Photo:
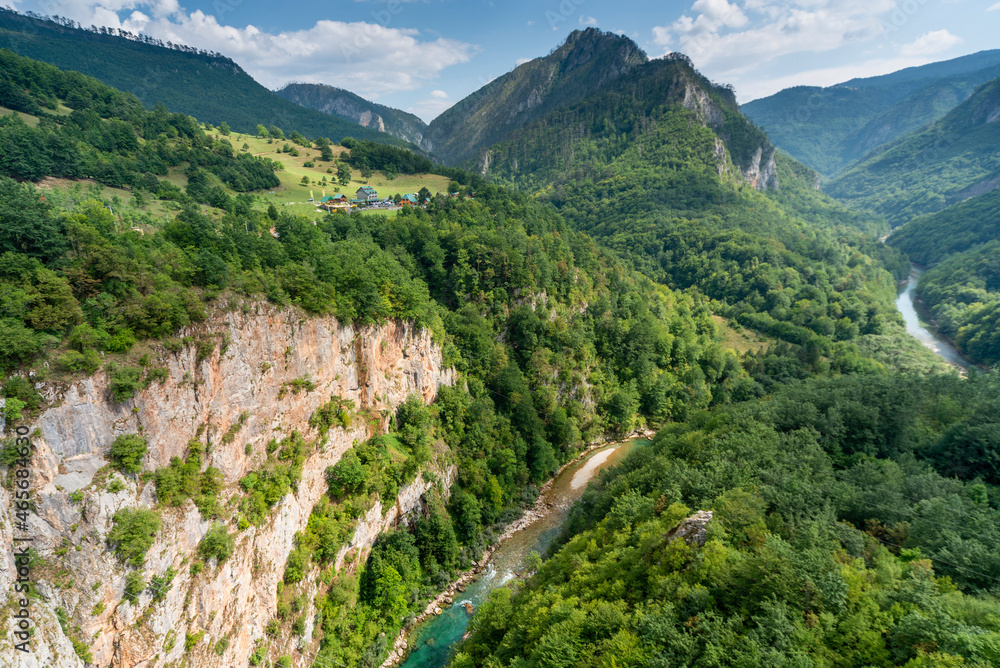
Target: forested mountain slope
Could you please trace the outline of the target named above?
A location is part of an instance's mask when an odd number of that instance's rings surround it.
[[[929,267],[935,265],[951,255],[962,252],[989,241],[1000,239],[1000,190],[995,190],[949,207],[937,213],[917,217],[894,231],[886,242],[906,253],[916,263]]]
[[[1000,138],[1000,79],[994,79],[978,88],[971,97],[932,125],[897,140],[840,176],[825,189],[829,194],[855,208],[884,215],[893,226],[901,225],[915,216],[939,211],[952,204],[996,188],[1000,183],[1000,155],[996,151]]]
[[[938,330],[952,341],[960,351],[970,359],[981,364],[992,364],[1000,360],[1000,277],[997,272],[997,253],[1000,248],[1000,190],[995,190],[949,207],[937,213],[917,217],[894,231],[886,242],[906,253],[913,261],[931,268],[922,277],[917,288],[917,294],[928,309]]]
[[[134,35],[121,36],[107,29],[98,31],[84,30],[72,25],[27,16],[0,7],[0,47],[22,55],[94,77],[114,88],[132,93],[149,109],[161,102],[174,112],[183,113],[213,124],[227,122],[234,130],[253,133],[258,124],[280,127],[288,133],[296,131],[312,138],[323,137],[339,142],[345,136],[397,144],[404,142],[337,117],[311,110],[279,97],[256,82],[233,61],[219,54],[209,54],[190,47],[168,47],[156,40]]]
[[[365,127],[375,129],[420,146],[427,125],[418,117],[406,112],[369,101],[351,92],[328,85],[304,83],[291,83],[276,92],[277,95],[305,107],[346,119]]]
[[[486,150],[481,164],[489,178],[524,190],[555,206],[573,226],[594,236],[644,274],[679,290],[694,287],[717,302],[716,311],[822,357],[837,361],[865,337],[897,333],[893,275],[904,276],[908,266],[895,251],[884,249],[875,237],[887,228],[879,219],[851,212],[816,190],[817,174],[792,161],[777,157],[766,135],[741,115],[731,91],[705,80],[682,55],[637,65],[627,78],[608,83],[601,92],[550,111]]]
[[[1000,609],[994,596],[1000,577],[996,466],[983,461],[984,436],[996,454],[997,373],[961,380],[955,377],[857,377],[790,384],[768,401],[751,402],[661,430],[651,446],[640,449],[615,470],[606,473],[577,506],[550,558],[522,585],[495,591],[473,620],[471,638],[460,647],[452,667],[544,665],[587,666],[907,666],[994,666],[1000,659]]]
[[[941,118],[971,95],[978,86],[1000,75],[1000,51],[992,50],[870,78],[854,79],[831,87],[797,86],[742,105],[743,112],[766,130],[777,146],[805,164],[828,176],[833,176],[875,149]]]
[[[545,57],[535,59],[498,78],[456,104],[433,120],[424,134],[424,148],[449,164],[458,165],[477,160],[485,148],[502,140],[511,133],[559,106],[580,100],[627,75],[637,66],[648,61],[646,55],[628,38],[589,28],[582,31],[574,31],[561,46]]]
[[[592,439],[686,418],[710,407],[762,394],[791,374],[808,374],[812,361],[789,350],[763,351],[745,361],[719,344],[708,300],[696,292],[673,291],[635,274],[546,205],[453,169],[458,197],[436,196],[426,209],[406,210],[395,217],[336,214],[317,220],[256,207],[252,192],[232,198],[231,189],[269,187],[273,164],[238,153],[186,115],[142,108],[138,100],[82,75],[6,54],[4,102],[39,114],[36,128],[11,115],[0,124],[4,169],[27,182],[0,176],[0,360],[5,428],[45,426],[36,440],[57,476],[66,458],[84,454],[90,464],[77,480],[34,490],[44,512],[74,518],[39,537],[36,576],[48,583],[76,582],[39,593],[36,642],[61,653],[60,665],[139,654],[206,667],[279,658],[300,636],[322,662],[380,662],[386,638],[457,571],[475,561],[492,538],[533,499],[537,486]],[[463,382],[439,388],[435,406],[425,407],[422,394],[400,403],[393,354],[420,379],[452,367]],[[387,533],[367,559],[364,549],[403,489],[428,497],[411,529]],[[132,189],[131,201],[110,200],[59,185],[42,192],[30,182],[45,176],[84,177],[90,174]],[[65,409],[93,414],[96,431],[48,429],[68,417]],[[167,219],[142,212],[140,198],[173,197]],[[235,572],[246,585],[235,594],[255,607],[236,616],[228,607]],[[187,193],[158,175],[161,168],[183,169]],[[20,455],[5,441],[0,458],[7,471]],[[197,425],[186,412],[210,402],[214,406]],[[339,346],[336,358],[321,364],[325,350],[314,339]],[[267,417],[238,408],[268,400]],[[857,357],[850,366],[880,370],[880,364]],[[50,398],[75,395],[71,406]],[[164,427],[183,418],[184,431]]]

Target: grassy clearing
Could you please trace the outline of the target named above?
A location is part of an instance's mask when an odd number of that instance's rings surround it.
[[[350,199],[362,185],[371,185],[384,197],[400,194],[417,193],[424,186],[433,193],[447,191],[449,178],[433,174],[401,175],[391,181],[381,172],[375,172],[370,179],[363,179],[358,170],[352,168],[352,178],[348,186],[340,186],[336,176],[338,161],[348,150],[338,146],[331,146],[335,159],[330,162],[319,161],[319,149],[301,147],[288,140],[270,140],[233,132],[228,138],[236,150],[241,150],[245,143],[248,147],[246,151],[254,155],[269,158],[282,164],[285,169],[277,173],[281,185],[272,191],[260,193],[263,207],[273,202],[281,211],[315,217],[320,212],[315,205],[307,201],[311,193],[317,202],[325,194],[345,193]],[[286,143],[300,153],[297,157],[280,151]],[[310,184],[304,186],[301,182],[304,176],[309,178]],[[208,132],[214,137],[221,137],[218,131]],[[385,215],[395,215],[395,212],[377,211]],[[314,167],[305,167],[306,162],[313,162]]]
[[[0,116],[3,116],[13,114],[20,116],[29,126],[36,127],[39,122],[39,117],[29,114],[12,110],[6,107],[0,106]]]
[[[285,168],[276,173],[281,184],[272,191],[253,192],[257,200],[255,208],[265,210],[271,202],[282,211],[295,215],[303,215],[315,220],[326,213],[308,200],[311,194],[317,202],[326,194],[344,193],[351,199],[362,185],[371,185],[384,197],[400,194],[416,193],[424,186],[433,193],[446,191],[450,180],[446,177],[432,174],[400,175],[391,181],[381,172],[375,172],[369,180],[362,179],[359,170],[352,169],[352,179],[347,186],[340,186],[336,179],[338,161],[348,150],[338,146],[333,146],[334,161],[321,162],[319,149],[301,147],[288,140],[275,140],[269,144],[268,140],[235,133],[227,138],[239,152],[246,143],[248,153],[278,161]],[[66,205],[92,198],[113,202],[117,213],[136,212],[144,221],[139,226],[156,225],[179,210],[179,205],[171,201],[161,201],[147,194],[144,202],[138,203],[130,190],[107,187],[88,179],[70,179],[47,177],[37,184],[40,190],[53,193],[52,200],[62,200]],[[170,168],[167,175],[160,178],[184,189],[188,182],[185,164]],[[37,117],[0,107],[0,114],[18,113],[30,124],[37,124]],[[200,210],[217,218],[226,214],[222,211],[203,204]],[[394,217],[399,212],[382,210],[363,211],[363,215],[383,215]],[[298,157],[279,151],[287,143],[299,152]],[[302,185],[304,175],[310,179],[309,185]],[[212,137],[220,137],[219,131],[211,131]],[[236,192],[227,188],[227,192],[235,196]],[[304,166],[311,161],[314,167]]]
[[[714,315],[712,317],[717,326],[717,330],[720,336],[720,343],[724,349],[730,349],[740,354],[748,352],[756,352],[767,347],[771,341],[767,337],[737,325],[738,329],[733,326],[730,321],[720,316]]]
[[[70,207],[74,204],[90,199],[96,199],[119,203],[115,212],[122,213],[128,210],[149,214],[156,220],[162,220],[164,216],[176,212],[177,206],[174,202],[154,200],[150,195],[144,205],[137,205],[131,190],[109,187],[89,179],[71,179],[51,177],[46,177],[36,184],[40,191],[47,192],[58,191],[58,195],[49,197],[64,206]],[[209,211],[209,206],[203,208]]]

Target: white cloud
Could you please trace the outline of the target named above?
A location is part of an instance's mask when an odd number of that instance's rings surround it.
[[[961,38],[951,33],[945,29],[925,33],[911,43],[905,45],[900,49],[900,53],[904,56],[910,56],[936,54],[949,49],[963,41]]]
[[[869,40],[883,34],[884,29],[879,17],[895,8],[894,0],[746,0],[742,7],[724,0],[697,0],[691,7],[694,16],[684,15],[668,26],[653,27],[653,43],[666,51],[676,49],[688,55],[699,68],[711,69],[714,76],[723,77],[737,75],[778,57],[801,52],[822,52]]]
[[[516,66],[519,66],[529,62],[534,59],[530,58],[519,58],[517,59],[516,60]]]
[[[222,23],[232,4],[216,3],[218,17],[198,10],[188,13],[180,8],[177,0],[100,0],[99,4],[89,0],[63,0],[58,14],[79,21],[83,26],[102,25],[147,34],[159,39],[219,52],[232,58],[259,82],[270,88],[278,88],[291,80],[328,84],[348,89],[372,100],[392,93],[415,90],[435,80],[446,67],[469,61],[478,50],[475,45],[454,39],[424,37],[418,30],[384,26],[377,23],[320,20],[307,29],[269,33],[251,25],[236,27]],[[29,2],[24,8],[44,12],[44,3]],[[125,21],[120,21],[116,12],[134,10]]]
[[[422,99],[405,110],[416,115],[423,119],[425,122],[429,122],[436,117],[452,106],[454,102],[448,98],[447,94],[441,96],[437,94],[444,92],[435,90],[431,93],[429,97]]]
[[[580,25],[587,26],[597,26],[598,22],[596,18],[592,16],[585,16],[581,15],[579,18]]]
[[[1000,10],[1000,2],[997,2],[999,3],[993,5],[986,10],[989,12],[996,11]]]
[[[448,93],[440,89],[431,91],[430,96],[435,99],[448,99]]]

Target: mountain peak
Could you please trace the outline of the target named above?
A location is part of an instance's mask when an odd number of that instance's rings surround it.
[[[646,55],[630,38],[592,28],[573,31],[562,44],[546,56],[535,59],[496,79],[452,107],[432,122],[424,136],[424,147],[449,164],[461,164],[475,158],[480,148],[495,143],[512,131],[522,127],[558,107],[581,100],[600,90],[606,85],[649,61]]]
[[[630,38],[616,33],[606,32],[593,27],[580,30],[574,30],[567,38],[548,58],[555,58],[564,62],[564,71],[586,65],[597,58],[606,58],[615,70],[627,69],[648,62],[647,54]]]

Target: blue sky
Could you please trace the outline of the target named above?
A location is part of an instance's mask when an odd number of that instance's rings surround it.
[[[382,103],[418,114],[427,121],[489,81],[526,60],[549,53],[574,29],[591,26],[628,35],[653,58],[675,50],[688,54],[700,70],[715,81],[734,84],[741,103],[797,84],[830,85],[855,77],[879,74],[1000,46],[1000,0],[686,0],[682,1],[540,0],[356,0],[289,2],[265,2],[254,0],[16,0],[15,9],[72,18],[85,25],[108,25],[222,53],[233,58],[261,83],[273,90],[292,80],[332,84]]]

